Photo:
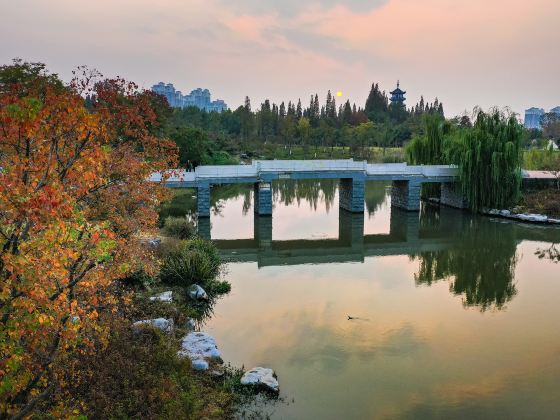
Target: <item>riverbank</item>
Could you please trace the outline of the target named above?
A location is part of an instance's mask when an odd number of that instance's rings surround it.
[[[546,188],[548,189],[536,190],[528,190],[523,193],[523,197],[519,204],[520,210],[523,212],[545,214],[556,219],[560,219],[560,190],[555,188]]]

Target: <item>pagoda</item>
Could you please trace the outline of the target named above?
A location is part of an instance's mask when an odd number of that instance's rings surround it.
[[[404,103],[406,99],[404,95],[406,94],[406,92],[401,90],[400,87],[400,81],[397,81],[397,88],[394,90],[390,92],[391,96],[390,101],[391,101],[391,105],[400,107],[404,107]]]

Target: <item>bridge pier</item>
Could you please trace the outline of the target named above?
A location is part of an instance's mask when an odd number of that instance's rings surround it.
[[[456,182],[450,182],[446,183],[441,183],[441,189],[440,204],[447,206],[462,209],[468,208],[468,202],[466,198],[462,192],[460,183]]]
[[[271,249],[272,245],[272,216],[259,216],[255,215],[254,220],[254,239],[256,242],[259,250],[267,250]]]
[[[357,249],[363,248],[364,240],[364,215],[361,213],[353,213],[343,209],[340,209],[339,214],[339,239],[350,246],[354,249],[359,248]]]
[[[416,211],[420,209],[420,202],[421,186],[422,184],[420,180],[412,179],[405,181],[392,181],[391,202],[393,206],[409,211]]]
[[[254,212],[258,215],[268,215],[268,216],[272,215],[272,186],[270,182],[260,182],[254,184]]]
[[[211,225],[210,218],[208,217],[199,217],[197,221],[197,233],[199,237],[208,240],[212,239],[211,238]]]
[[[364,213],[364,205],[365,183],[364,179],[354,178],[341,178],[339,186],[339,208],[354,213]]]
[[[210,217],[210,184],[199,184],[197,188],[197,213],[199,218]]]
[[[390,223],[390,235],[394,236],[407,243],[419,241],[420,223],[419,213],[407,211],[394,206],[391,210]]]

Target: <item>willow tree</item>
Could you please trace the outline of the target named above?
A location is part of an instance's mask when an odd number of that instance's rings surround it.
[[[441,116],[437,115],[427,115],[424,117],[425,135],[420,137],[416,137],[407,145],[406,150],[409,162],[416,165],[429,164],[444,164],[444,139],[449,130],[449,126]]]
[[[409,163],[417,165],[428,164],[436,165],[445,163],[445,155],[444,150],[445,140],[450,130],[449,124],[440,115],[426,115],[424,118],[425,136],[416,137],[407,145],[406,150]],[[422,187],[422,198],[439,197],[440,193],[440,184],[427,184]]]
[[[522,127],[513,114],[507,115],[496,109],[489,113],[479,111],[473,128],[464,132],[456,141],[451,143],[445,150],[449,161],[458,164],[463,194],[467,199],[472,210],[476,211],[485,208],[506,208],[515,204],[519,196],[521,184],[521,172],[522,152],[521,148],[522,132]]]

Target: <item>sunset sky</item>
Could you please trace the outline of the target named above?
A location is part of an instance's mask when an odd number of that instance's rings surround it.
[[[384,90],[392,90],[399,78],[411,106],[422,96],[431,101],[436,96],[443,101],[448,118],[477,106],[509,106],[518,113],[533,105],[549,109],[560,104],[560,0],[313,0],[157,0],[20,0],[16,1],[0,0],[0,62],[7,65],[13,57],[45,62],[51,70],[68,80],[72,68],[80,64],[95,68],[108,76],[121,75],[147,88],[159,81],[171,82],[185,94],[197,87],[210,88],[214,99],[221,98],[233,109],[241,104],[246,94],[250,97],[255,108],[267,97],[276,102],[301,99],[306,106],[310,95],[317,92],[323,103],[327,90],[344,92],[339,101],[349,99],[362,107],[372,82],[377,81]]]

